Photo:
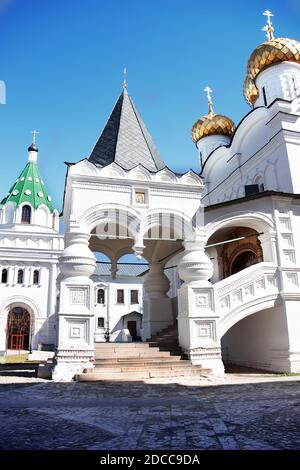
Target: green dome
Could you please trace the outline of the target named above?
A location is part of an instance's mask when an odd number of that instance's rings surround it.
[[[17,208],[26,201],[36,210],[41,204],[47,206],[50,212],[53,213],[54,209],[51,198],[48,194],[43,181],[41,178],[37,164],[34,162],[28,162],[19,177],[9,191],[5,198],[1,202],[1,206],[11,201]]]

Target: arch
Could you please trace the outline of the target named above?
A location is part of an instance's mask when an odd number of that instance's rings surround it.
[[[244,212],[231,213],[230,212],[226,218],[220,217],[213,221],[205,225],[206,239],[208,240],[212,235],[218,231],[223,228],[238,226],[251,228],[259,233],[262,232],[268,232],[276,230],[272,219],[264,214],[259,212],[254,213],[250,213],[246,211],[242,211]]]
[[[8,270],[7,268],[3,268],[1,272],[1,281],[2,285],[4,283],[5,285],[8,281]]]
[[[5,318],[8,312],[8,311],[12,306],[21,307],[26,308],[24,309],[29,309],[31,314],[33,315],[34,319],[38,319],[42,318],[41,310],[36,302],[30,298],[25,296],[17,295],[19,296],[12,296],[6,299],[2,303],[0,306],[0,317]]]
[[[33,283],[34,285],[38,285],[40,282],[40,271],[39,269],[35,269],[33,273]]]
[[[105,290],[103,288],[99,288],[97,291],[97,304],[105,304]]]
[[[24,282],[24,269],[18,269],[17,276],[17,283],[19,284],[23,284]]]
[[[239,251],[235,256],[230,262],[230,274],[232,275],[236,273],[241,271],[243,269],[254,264],[258,263],[258,259],[256,251],[251,247],[253,246],[247,246],[249,247],[244,247],[241,249]]]
[[[122,223],[126,221],[126,226],[132,237],[135,238],[136,234],[134,230],[137,225],[139,228],[140,219],[140,215],[138,211],[131,207],[126,205],[116,204],[111,203],[109,204],[102,204],[92,207],[87,210],[81,215],[79,219],[79,223],[83,231],[89,233],[96,229],[97,225],[111,222],[112,223],[116,223],[117,218],[116,216],[117,214]]]
[[[13,202],[9,202],[3,207],[5,207],[4,218],[4,223],[9,224],[13,224],[15,221],[15,205]]]
[[[31,348],[30,341],[31,343],[32,323],[32,318],[30,312],[26,308],[20,307],[13,307],[9,309],[7,317],[7,336],[6,340],[8,349],[16,349],[27,350]]]
[[[221,317],[220,322],[220,337],[222,338],[230,328],[243,319],[251,315],[270,308],[274,307],[278,298],[278,292],[270,294],[267,293],[265,297],[260,297],[256,299],[249,301],[248,304],[243,304],[238,308]]]
[[[152,229],[159,226],[163,226],[162,222],[166,222],[174,231],[174,237],[176,233],[180,239],[193,239],[195,236],[195,231],[193,225],[193,220],[188,216],[179,210],[171,209],[154,209],[145,212],[142,216],[141,222],[141,226],[140,231],[143,238],[147,232]]]
[[[32,212],[31,206],[28,204],[24,204],[21,209],[21,223],[24,224],[31,224]]]
[[[46,205],[42,204],[37,208],[35,215],[35,222],[37,225],[44,226],[48,226],[50,225],[48,221],[50,216],[50,212],[48,207]]]

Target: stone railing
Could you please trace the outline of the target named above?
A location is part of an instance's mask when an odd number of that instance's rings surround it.
[[[279,293],[278,284],[278,277],[277,266],[271,263],[263,262],[249,267],[225,279],[220,281],[214,285],[215,292],[219,307],[219,311],[221,316],[225,315],[230,312],[245,306],[245,309],[249,303],[257,303],[259,300],[271,295],[275,295]]]

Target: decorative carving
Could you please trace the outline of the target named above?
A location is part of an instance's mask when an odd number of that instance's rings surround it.
[[[77,288],[74,288],[70,289],[70,303],[73,304],[82,305],[86,305],[86,289]]]
[[[282,229],[284,231],[291,231],[291,222],[289,218],[285,217],[279,217],[279,221],[280,229]]]
[[[198,320],[195,320],[197,338],[201,340],[207,340],[207,339],[211,340],[215,342],[216,340],[216,335],[215,320],[206,320],[202,321]]]
[[[286,275],[288,283],[294,286],[299,287],[299,282],[298,275],[297,273],[293,273],[289,272],[290,273],[286,273]]]

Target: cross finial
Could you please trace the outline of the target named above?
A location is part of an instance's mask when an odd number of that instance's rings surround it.
[[[267,17],[267,25],[265,25],[262,29],[262,30],[267,32],[266,37],[270,40],[274,39],[274,29],[273,25],[271,21],[271,17],[275,16],[269,10],[265,10],[262,15]]]
[[[207,100],[208,100],[209,114],[214,114],[213,108],[212,105],[212,96],[211,98],[212,89],[208,86],[206,86],[204,90],[206,92]]]
[[[127,87],[127,71],[126,67],[124,67],[123,74],[123,89],[125,90]]]
[[[36,142],[36,135],[40,133],[39,132],[35,130],[32,131],[33,137],[32,142],[35,146]]]

